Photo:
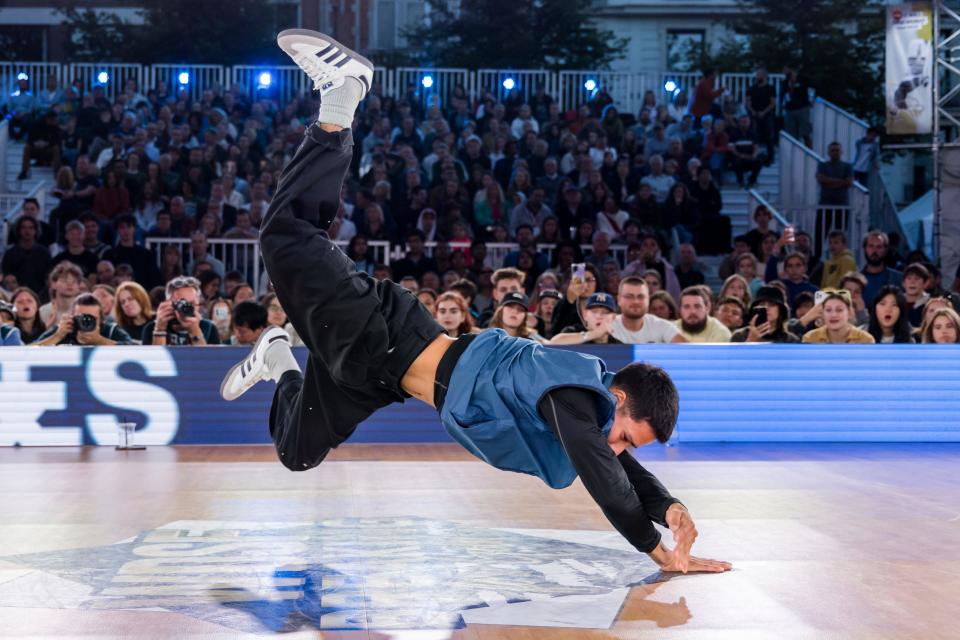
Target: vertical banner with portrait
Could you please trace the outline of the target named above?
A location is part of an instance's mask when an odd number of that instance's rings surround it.
[[[932,46],[933,26],[932,6],[930,2],[916,2],[907,4],[890,5],[886,9],[886,128],[888,134],[898,135],[929,134],[932,130],[933,109],[932,88],[932,76],[935,57]]]

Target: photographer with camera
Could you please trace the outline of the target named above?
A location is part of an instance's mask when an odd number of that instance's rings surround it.
[[[0,346],[22,346],[23,344],[19,328],[15,326],[16,320],[16,307],[5,299],[0,293]]]
[[[40,346],[76,345],[95,346],[105,346],[134,344],[129,335],[115,324],[103,319],[103,312],[100,302],[92,294],[83,294],[76,298],[70,312],[63,314],[57,325],[51,327],[39,337],[35,345]]]
[[[216,327],[212,322],[201,317],[201,296],[199,279],[190,277],[177,277],[166,284],[166,299],[158,306],[155,319],[145,325],[143,331],[143,345],[150,344],[160,346],[186,346],[217,345],[221,343]]]

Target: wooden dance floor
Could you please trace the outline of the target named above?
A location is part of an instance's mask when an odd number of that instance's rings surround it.
[[[653,445],[636,453],[690,509],[701,531],[695,554],[732,561],[735,570],[721,575],[661,574],[646,556],[626,548],[578,483],[564,491],[552,491],[537,479],[490,469],[453,445],[345,445],[318,468],[304,473],[287,472],[267,447],[155,447],[137,453],[104,449],[0,449],[0,637],[29,637],[233,638],[283,635],[287,638],[518,639],[680,638],[684,639],[805,638],[957,638],[956,607],[960,586],[960,445]]]

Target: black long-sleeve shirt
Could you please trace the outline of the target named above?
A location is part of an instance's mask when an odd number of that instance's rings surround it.
[[[585,389],[572,387],[561,387],[546,394],[538,404],[538,410],[557,435],[586,489],[613,526],[639,551],[649,553],[657,547],[661,537],[652,522],[666,526],[665,515],[669,506],[677,502],[655,476],[638,463],[628,450],[617,456],[610,447],[599,423],[596,393]]]

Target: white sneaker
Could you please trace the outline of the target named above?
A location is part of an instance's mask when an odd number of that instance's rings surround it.
[[[265,355],[270,346],[277,341],[284,341],[289,348],[291,343],[288,334],[280,327],[272,326],[264,330],[253,347],[249,355],[230,369],[222,381],[220,391],[223,399],[229,401],[235,400],[257,383],[263,380],[268,380],[273,378],[266,361]]]
[[[363,87],[361,99],[369,92],[374,72],[374,66],[372,62],[341,44],[327,35],[304,29],[289,29],[281,32],[277,38],[278,44],[314,82],[314,88],[320,91],[321,96],[342,86],[346,77],[352,77],[358,80]]]

